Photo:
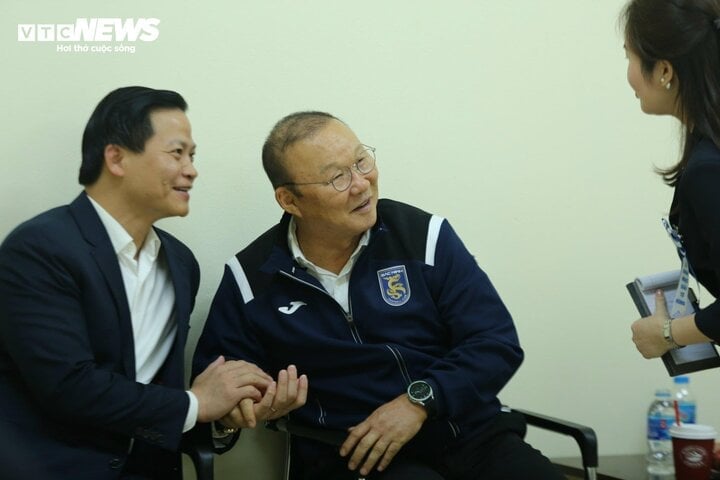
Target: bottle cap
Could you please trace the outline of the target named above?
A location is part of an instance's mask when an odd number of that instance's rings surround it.
[[[667,397],[671,397],[671,393],[669,389],[657,389],[655,392],[655,396],[664,398]]]
[[[689,382],[689,377],[685,376],[676,376],[678,377],[674,377],[674,383],[677,384],[688,384]]]

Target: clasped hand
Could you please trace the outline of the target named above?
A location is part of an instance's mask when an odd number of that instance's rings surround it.
[[[293,364],[278,373],[277,381],[270,381],[261,398],[251,396],[244,398],[228,413],[221,418],[220,422],[227,427],[238,428],[254,428],[259,421],[272,420],[283,416],[305,404],[308,390],[308,380],[305,374],[298,376],[297,369]]]

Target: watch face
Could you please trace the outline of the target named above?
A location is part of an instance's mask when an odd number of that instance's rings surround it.
[[[429,384],[423,381],[417,381],[412,383],[409,387],[408,394],[414,399],[420,401],[424,401],[428,399],[432,396],[432,389]]]

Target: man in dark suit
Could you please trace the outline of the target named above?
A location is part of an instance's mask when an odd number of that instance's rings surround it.
[[[152,226],[157,219],[188,214],[190,190],[197,175],[193,162],[195,148],[183,98],[176,92],[129,86],[111,92],[97,106],[85,128],[79,181],[85,189],[71,204],[44,212],[13,230],[0,247],[0,469],[0,477],[7,479],[39,478],[76,480],[181,478],[178,448],[183,434],[199,422],[209,422],[224,416],[244,398],[259,400],[271,384],[271,378],[251,363],[217,359],[195,379],[189,391],[184,390],[184,348],[199,281],[199,267],[191,251],[173,236]]]

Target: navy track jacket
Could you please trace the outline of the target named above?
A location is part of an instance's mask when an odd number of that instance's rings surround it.
[[[310,388],[306,405],[291,413],[293,419],[311,425],[343,430],[364,420],[378,407],[404,393],[410,381],[424,379],[432,385],[437,401],[438,417],[427,421],[417,436],[432,437],[435,444],[477,432],[500,410],[497,395],[521,364],[523,355],[512,319],[489,280],[446,220],[408,205],[390,200],[378,201],[378,221],[372,229],[369,243],[356,259],[349,282],[350,311],[346,313],[321,284],[294,261],[287,244],[288,215],[228,262],[196,351],[193,371],[200,372],[219,355],[255,363],[272,375],[291,364],[308,376]]]

